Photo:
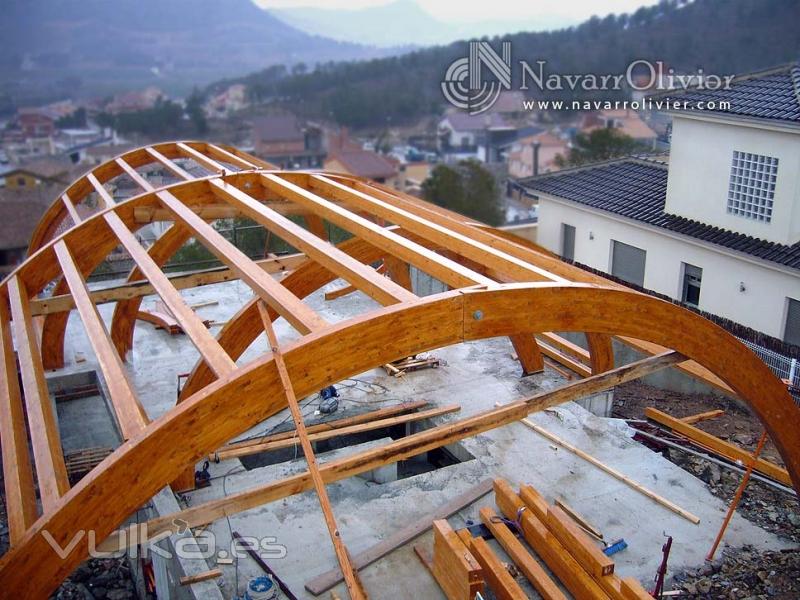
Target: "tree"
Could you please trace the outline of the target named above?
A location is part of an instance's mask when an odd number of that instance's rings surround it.
[[[62,129],[73,128],[85,128],[87,125],[87,117],[86,108],[80,107],[72,113],[59,118],[56,122],[56,126]]]
[[[461,161],[457,166],[438,165],[432,172],[429,178],[423,183],[422,190],[425,199],[438,205],[494,226],[501,224],[504,220],[499,198],[499,190],[495,177],[479,163],[475,160]]]
[[[639,152],[646,151],[647,147],[629,136],[613,128],[601,128],[594,130],[587,134],[583,133],[578,133],[575,138],[573,147],[569,149],[566,156],[560,154],[556,156],[555,163],[560,167],[576,166],[606,160]]]
[[[204,98],[197,88],[194,89],[186,101],[186,106],[185,110],[187,115],[192,123],[197,134],[202,136],[208,132],[208,126],[203,108]]]

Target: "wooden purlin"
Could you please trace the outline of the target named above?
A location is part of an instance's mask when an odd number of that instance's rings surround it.
[[[38,518],[32,466],[30,461],[24,411],[19,384],[16,359],[12,343],[11,329],[8,309],[4,298],[0,297],[0,366],[3,370],[0,374],[0,444],[2,448],[2,454],[5,501],[10,545],[16,545],[27,530]]]
[[[79,225],[82,221],[81,217],[80,217],[74,204],[69,197],[67,193],[61,195],[61,200],[66,210],[72,220],[74,225]]]
[[[321,476],[313,448],[307,433],[302,413],[293,389],[292,383],[279,346],[266,305],[260,301],[258,308],[279,376],[285,397],[295,423],[295,427],[303,450],[315,491],[318,497],[326,525],[338,559],[350,596],[354,600],[359,600],[367,597],[357,571],[353,568],[349,554],[338,529],[324,482]]]
[[[108,209],[113,207],[115,203],[111,195],[99,181],[93,173],[88,173],[86,177],[100,200],[104,208]]]
[[[144,275],[148,279],[183,330],[218,377],[224,377],[236,368],[235,364],[211,334],[200,319],[182,298],[179,293],[171,284],[166,276],[118,216],[114,213],[109,213],[104,216],[107,223]]]
[[[111,402],[124,439],[129,439],[139,434],[149,422],[146,413],[134,391],[131,383],[98,312],[91,300],[87,286],[65,242],[61,240],[55,244],[55,252],[65,278],[75,302],[88,339],[93,349],[109,392]]]
[[[309,175],[310,187],[318,192],[338,199],[352,207],[380,217],[422,237],[441,245],[449,250],[499,272],[513,277],[519,281],[543,281],[566,282],[564,278],[523,260],[514,257],[470,237],[428,220],[421,216],[365,193],[348,187],[323,175]]]
[[[330,483],[400,461],[430,450],[515,422],[529,414],[604,390],[667,368],[684,359],[681,355],[671,352],[616,368],[611,372],[594,376],[487,411],[416,433],[383,446],[324,463],[319,469],[325,483]],[[145,527],[151,536],[174,528],[176,523],[185,523],[192,527],[213,521],[224,516],[247,510],[313,488],[308,471],[274,482],[237,493],[149,521]],[[100,550],[115,551],[120,549],[119,543],[122,538],[117,534],[102,544]]]
[[[310,258],[347,281],[383,305],[389,305],[399,302],[412,302],[418,299],[414,294],[351,257],[285,217],[265,207],[243,191],[229,184],[217,180],[209,182],[215,194],[232,204],[243,213],[280,237]]]
[[[462,266],[424,247],[383,228],[360,216],[276,175],[262,173],[261,178],[267,188],[280,194],[344,229],[428,273],[443,282],[453,287],[467,287],[475,285],[495,285],[494,281]]]
[[[146,152],[152,156],[156,161],[162,165],[174,175],[180,179],[188,180],[195,179],[191,174],[176,163],[165,156],[153,147],[146,148]]]
[[[209,157],[204,155],[200,152],[184,143],[178,143],[177,148],[185,157],[193,159],[198,164],[212,173],[225,173],[226,169],[222,164]]]
[[[53,510],[62,496],[70,490],[56,418],[45,379],[43,366],[29,307],[29,297],[24,284],[15,274],[8,282],[10,309],[21,375],[27,417],[36,470],[39,491],[44,512]]]
[[[123,159],[118,157],[115,161],[118,166],[145,192],[153,191],[154,187],[140,174]]]
[[[324,328],[327,324],[324,319],[317,314],[279,283],[254,264],[247,256],[226,239],[210,225],[205,222],[168,191],[159,191],[157,196],[164,206],[170,210],[178,220],[192,231],[195,236],[201,240],[208,249],[233,270],[252,288],[257,295],[282,316],[296,329],[303,334]]]

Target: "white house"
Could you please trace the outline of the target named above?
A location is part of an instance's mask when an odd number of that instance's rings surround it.
[[[800,345],[800,67],[795,65],[738,78],[729,89],[712,92],[692,90],[671,97],[687,101],[688,109],[672,112],[673,130],[669,163],[629,158],[549,174],[520,182],[540,201],[537,243],[570,259],[792,343]],[[716,102],[716,110],[702,109],[710,101]]]

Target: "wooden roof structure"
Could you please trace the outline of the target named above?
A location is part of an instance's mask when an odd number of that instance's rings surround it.
[[[783,385],[755,355],[727,332],[690,311],[629,289],[565,263],[538,246],[370,181],[336,173],[284,172],[236,149],[203,142],[170,142],[132,150],[92,170],[68,187],[47,211],[31,241],[29,258],[0,284],[0,431],[11,548],[0,560],[0,588],[27,598],[46,597],[88,555],[91,531],[106,549],[119,548],[132,533],[151,538],[173,532],[176,517],[191,527],[307,490],[315,488],[352,598],[366,597],[347,553],[325,493],[326,484],[519,420],[528,414],[674,365],[740,397],[764,423],[797,487],[800,481],[800,411]],[[317,465],[295,399],[388,362],[439,347],[496,336],[509,336],[526,373],[543,369],[543,354],[558,360],[584,377],[563,387],[405,437],[388,445]],[[288,407],[292,412],[310,470],[127,529],[117,528],[166,484],[178,489],[191,487],[194,463],[268,417]],[[77,312],[95,352],[125,442],[74,486],[70,486],[44,372],[64,365],[64,330],[71,311]],[[126,372],[125,361],[142,296],[157,293],[201,355],[175,407],[156,420],[149,419]],[[255,294],[214,338],[182,298],[178,290],[233,279],[242,279]],[[242,215],[250,218],[298,250],[294,255],[251,260],[210,225],[212,220]],[[304,297],[339,277],[374,300],[372,311],[332,324],[302,301]],[[192,237],[207,247],[226,266],[188,274],[166,275],[161,267]],[[86,278],[120,245],[136,263],[125,284],[90,291]],[[449,291],[420,298],[412,291],[409,264],[445,283]],[[642,351],[647,358],[619,367],[613,365],[612,335]],[[135,231],[153,220],[173,223],[149,249],[140,244]],[[139,195],[116,203],[109,186],[118,177],[128,178],[141,188]],[[270,345],[258,359],[239,365],[238,358],[265,331]],[[299,339],[281,344],[271,326],[281,316],[300,334]],[[353,234],[336,247],[326,239],[326,221]],[[155,188],[142,173],[155,165],[173,179]],[[585,332],[588,352],[552,332]],[[110,328],[101,320],[97,304],[116,302]],[[95,210],[88,218],[79,217],[78,205]],[[50,541],[66,549],[61,559]],[[304,228],[287,215],[302,215]],[[278,282],[272,273],[290,272]]]

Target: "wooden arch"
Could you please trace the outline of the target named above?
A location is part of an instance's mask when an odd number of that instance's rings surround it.
[[[183,511],[179,517],[192,526],[312,488],[317,489],[346,578],[349,561],[323,493],[325,484],[509,423],[532,412],[677,364],[697,372],[700,364],[749,404],[770,433],[796,485],[800,484],[800,411],[783,385],[745,346],[719,327],[680,307],[629,290],[565,264],[535,246],[510,240],[480,224],[369,182],[334,174],[277,172],[256,163],[223,165],[224,158],[250,161],[241,154],[214,155],[211,145],[175,142],[147,153],[172,173],[187,172],[186,158],[208,171],[116,204],[98,179],[88,181],[106,207],[62,233],[43,233],[29,259],[0,284],[0,426],[11,548],[0,560],[0,589],[14,590],[19,597],[44,598],[88,555],[90,542],[98,539],[118,548],[124,536],[115,528],[162,487],[176,480],[196,461],[301,397],[348,377],[408,355],[469,340],[509,335],[516,342],[521,361],[536,361],[540,349],[532,335],[561,331],[586,332],[593,352],[592,374],[563,388],[426,430],[378,448],[317,466],[311,453],[309,471]],[[46,388],[42,348],[36,330],[36,319],[65,313],[76,308],[95,352],[126,442],[72,488],[67,481],[56,422]],[[161,296],[202,356],[180,403],[157,420],[150,421],[127,377],[124,363],[95,306],[100,302],[123,301],[153,293]],[[227,267],[199,274],[165,276],[160,256],[142,246],[133,232],[149,219],[169,220],[209,247]],[[257,297],[214,339],[180,297],[179,288],[236,278],[246,281]],[[206,222],[235,214],[247,215],[297,248],[303,255],[251,261]],[[338,277],[376,300],[375,310],[331,325],[300,299]],[[131,254],[143,279],[107,290],[89,291],[84,280],[118,244]],[[298,340],[281,345],[270,337],[273,350],[243,366],[235,365],[240,353],[280,315],[302,335]],[[608,350],[611,335],[645,340],[658,351],[653,357],[614,369]],[[451,291],[420,299],[409,289],[409,263],[446,283]],[[325,241],[321,219],[354,233],[353,238],[337,247]],[[149,523],[149,535],[172,530],[172,515]],[[348,587],[353,597],[365,597],[351,568]],[[392,277],[378,274],[369,264],[382,257]],[[279,283],[269,273],[284,268],[295,271]],[[281,213],[304,214],[307,230]],[[38,297],[52,281],[58,294]],[[48,539],[68,550],[60,559]]]

